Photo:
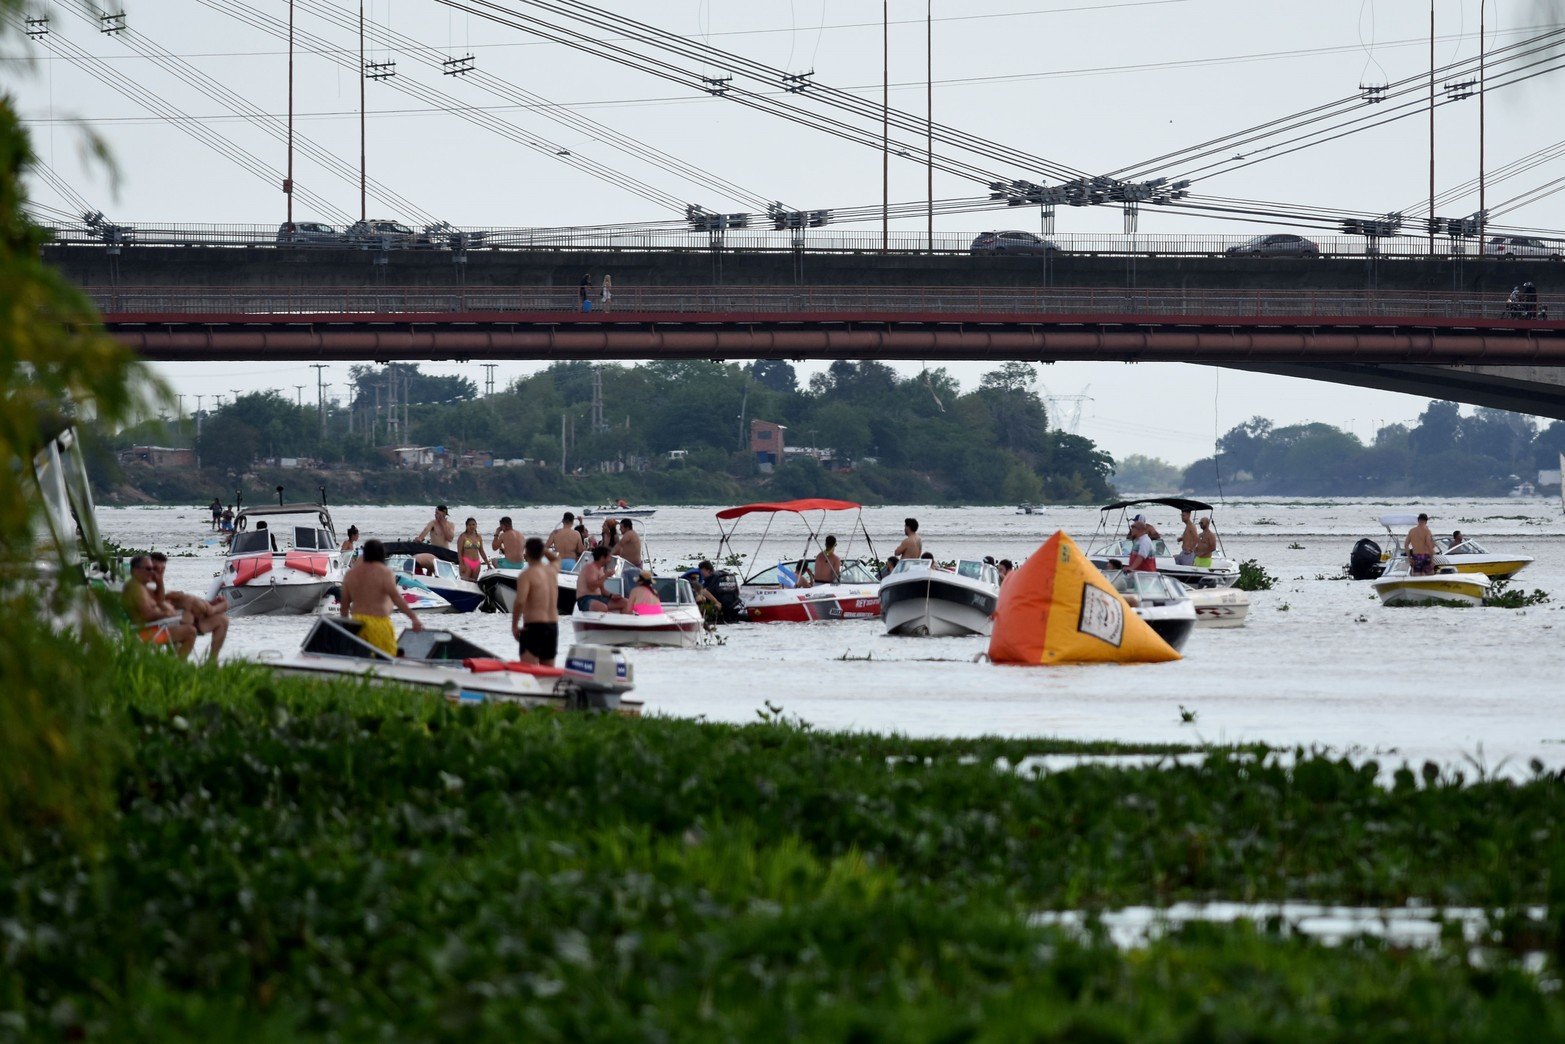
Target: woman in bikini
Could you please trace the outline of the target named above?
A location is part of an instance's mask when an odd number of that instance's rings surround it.
[[[461,575],[463,579],[476,580],[482,567],[488,566],[489,562],[484,545],[484,538],[478,531],[476,518],[469,517],[466,522],[464,531],[458,536],[457,549],[460,560]]]

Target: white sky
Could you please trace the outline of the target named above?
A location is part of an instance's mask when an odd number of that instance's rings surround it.
[[[933,0],[935,117],[944,123],[1089,171],[1110,170],[1357,93],[1359,86],[1427,73],[1429,4],[1418,0]],[[880,154],[423,0],[365,0],[369,20],[458,56],[474,54],[479,68],[636,137],[769,199],[808,209],[874,205],[881,197]],[[100,84],[75,63],[57,59],[0,64],[46,163],[92,205],[121,221],[275,224],[284,218],[282,192]],[[389,83],[369,83],[369,173],[426,211],[459,225],[506,227],[667,220],[678,215],[393,90]],[[1324,420],[1368,438],[1375,424],[1416,417],[1425,399],[1182,365],[1070,363],[1040,368],[1041,381],[1055,394],[1088,394],[1078,430],[1114,454],[1145,453],[1183,463],[1210,452],[1215,433],[1258,413],[1284,424]],[[721,0],[614,0],[601,6],[780,68],[814,72],[815,81],[879,96],[881,4],[872,0],[725,2]],[[1390,125],[1197,183],[1203,194],[1382,212],[1425,213],[1429,174],[1426,112]],[[286,112],[286,48],[263,32],[194,0],[124,0],[128,25],[270,113]],[[71,13],[62,0],[35,0],[57,33],[281,170],[285,152],[266,136]],[[451,94],[582,156],[600,159],[674,196],[725,211],[749,209],[498,99],[462,77],[440,76],[404,55],[371,47],[369,61],[397,60],[397,77]],[[1489,93],[1485,152],[1489,171],[1557,140],[1562,72]],[[321,54],[299,53],[296,71],[298,130],[357,167],[357,82]],[[302,363],[162,366],[180,392],[209,395],[272,387],[314,395],[314,372]],[[891,0],[892,104],[919,113],[924,107],[925,2]],[[1444,191],[1477,176],[1476,99],[1437,110],[1437,190]],[[1478,0],[1437,0],[1437,65],[1477,54]],[[1565,24],[1539,0],[1487,0],[1491,51],[1523,38],[1528,26]],[[1274,227],[1143,210],[1140,232],[1252,233]],[[299,160],[295,180],[356,218],[358,186]],[[1035,211],[937,217],[937,229],[964,233],[1037,224]],[[1489,206],[1565,175],[1562,157],[1489,188]],[[1120,231],[1118,208],[1061,209],[1060,233]],[[1529,227],[1565,229],[1565,192],[1498,219]],[[892,201],[924,199],[925,169],[904,159],[892,165]],[[120,170],[117,182],[88,160],[78,120],[104,137]],[[355,37],[299,10],[298,27],[355,52]],[[977,184],[937,174],[936,197],[982,195]],[[1478,209],[1476,192],[1436,208],[1440,216],[1464,216]],[[286,18],[287,0],[247,0],[239,5]],[[73,211],[69,200],[40,182],[34,198]],[[969,388],[986,367],[950,367]],[[483,378],[478,365],[429,368]],[[371,200],[371,213],[414,218]],[[535,367],[502,365],[501,381]],[[47,55],[37,44],[13,43],[10,50]],[[340,219],[299,208],[297,218]],[[344,382],[346,364],[327,373]]]

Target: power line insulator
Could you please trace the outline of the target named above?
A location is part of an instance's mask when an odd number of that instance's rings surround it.
[[[444,75],[464,75],[475,70],[476,66],[476,58],[470,54],[459,58],[447,59],[442,62],[442,71]]]
[[[126,27],[126,16],[123,11],[116,14],[104,14],[99,16],[101,33],[110,35],[125,31]]]

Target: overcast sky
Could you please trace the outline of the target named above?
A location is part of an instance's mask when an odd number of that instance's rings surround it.
[[[1413,0],[932,0],[935,119],[1081,171],[1115,170],[1429,70],[1429,3]],[[560,126],[459,76],[442,76],[400,50],[371,46],[370,62],[397,62],[393,80],[368,84],[368,173],[424,212],[462,226],[519,227],[671,220],[676,210],[564,166],[554,151],[605,164],[658,195],[726,211],[755,209],[614,149],[599,134]],[[82,19],[64,0],[34,0],[49,16],[59,51],[30,42],[11,46],[41,60],[2,66],[45,162],[78,195],[117,221],[278,224],[285,207],[276,183],[213,152],[58,54],[72,46],[86,52],[251,154],[250,165],[282,169],[286,154],[272,138]],[[863,206],[881,202],[880,153],[426,0],[366,0],[367,19],[580,113],[737,185],[745,195],[805,209]],[[1049,393],[1086,396],[1078,430],[1118,456],[1139,452],[1183,463],[1210,452],[1214,435],[1257,413],[1284,424],[1324,419],[1367,439],[1376,424],[1415,418],[1425,399],[1190,366],[1069,363],[1039,368]],[[646,0],[598,5],[763,63],[879,100],[882,4],[873,0]],[[1426,213],[1428,189],[1428,112],[1356,135],[1196,181],[1199,194],[1364,211]],[[125,21],[148,43],[180,56],[264,112],[287,112],[286,47],[258,27],[215,9],[226,6],[286,18],[287,0],[124,0]],[[323,3],[356,20],[357,3],[298,0],[297,27],[347,54],[347,70],[319,51],[300,47],[296,72],[297,129],[351,168],[343,179],[300,156],[295,180],[326,202],[320,214],[299,207],[299,219],[357,217],[358,103],[356,36],[309,11]],[[1486,163],[1490,172],[1559,140],[1563,71],[1489,93]],[[313,372],[302,364],[161,366],[178,391],[208,395],[269,387],[313,393]],[[891,104],[922,114],[925,102],[925,1],[891,0]],[[1437,109],[1437,192],[1455,188],[1477,176],[1477,101]],[[1488,0],[1490,54],[1565,18],[1541,0]],[[1479,0],[1436,0],[1438,66],[1476,55]],[[1250,233],[1275,227],[1145,209],[1141,233]],[[526,140],[547,141],[541,153],[444,112],[431,90],[483,107]],[[965,234],[997,227],[1037,228],[1036,210],[937,217],[937,229]],[[1565,175],[1562,156],[1488,187],[1490,207]],[[1565,191],[1497,219],[1529,228],[1565,229]],[[1121,231],[1119,209],[1061,208],[1060,233]],[[923,164],[898,159],[891,168],[891,200],[918,201],[926,196]],[[83,122],[105,139],[119,169],[117,181],[85,158]],[[979,184],[937,173],[936,198],[982,195]],[[72,200],[41,180],[32,193],[43,204],[75,211]],[[1464,216],[1478,209],[1475,191],[1440,205],[1440,216]],[[418,216],[371,198],[371,213],[414,221]],[[968,388],[984,367],[951,366]],[[430,370],[483,375],[477,365]],[[1192,164],[1156,168],[1176,178]],[[532,367],[502,366],[502,379]]]

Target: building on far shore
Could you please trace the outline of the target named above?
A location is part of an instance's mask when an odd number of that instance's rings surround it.
[[[785,448],[785,426],[771,422],[752,419],[750,427],[750,449],[759,471],[763,473],[769,473],[784,460]]]
[[[195,451],[191,448],[147,446],[135,446],[119,451],[118,460],[122,465],[133,464],[140,464],[156,468],[194,468],[196,464]]]

